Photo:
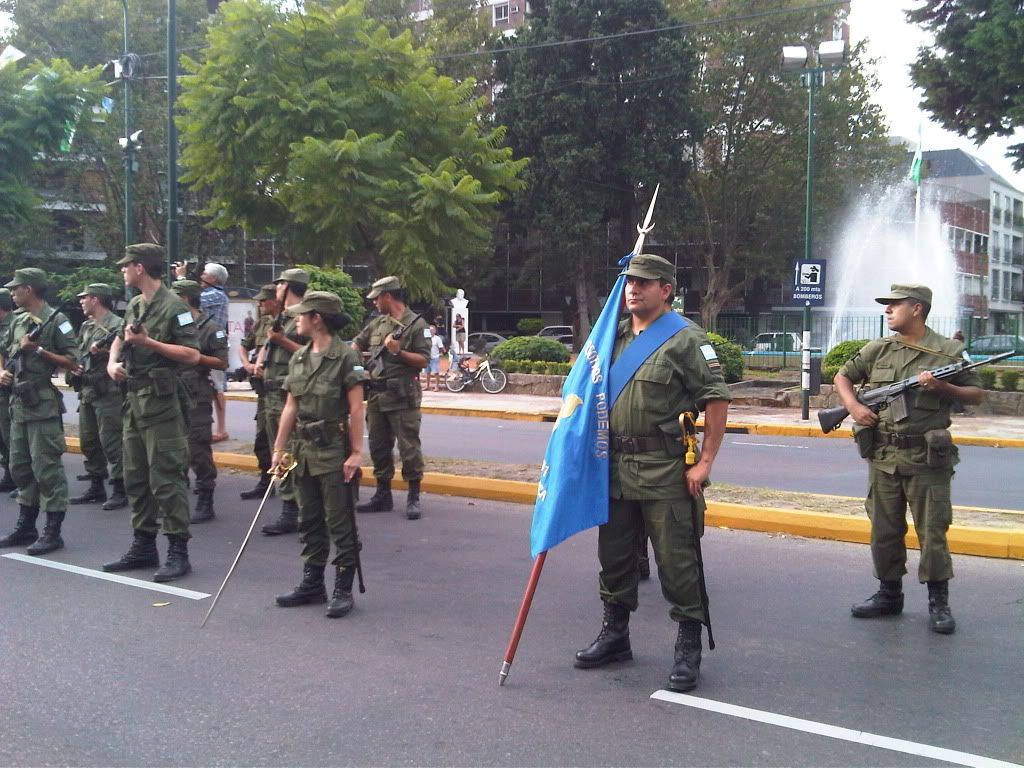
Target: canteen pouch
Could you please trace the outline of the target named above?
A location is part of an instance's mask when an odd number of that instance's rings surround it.
[[[681,457],[686,453],[682,438],[682,431],[678,419],[673,419],[664,423],[658,425],[664,446],[664,448],[668,455],[675,458]]]
[[[408,380],[404,377],[393,377],[385,380],[385,384],[387,393],[397,399],[408,399],[410,395],[408,384]]]
[[[939,469],[953,468],[955,462],[954,449],[951,433],[946,429],[935,429],[927,431],[924,435],[926,446],[928,468]]]
[[[874,447],[875,429],[861,425],[855,425],[853,429],[853,437],[857,447],[858,453],[861,458],[869,459],[872,455]]]
[[[20,399],[23,406],[27,408],[36,408],[41,402],[38,390],[38,384],[31,381],[20,381],[13,384],[13,394]]]
[[[159,398],[174,397],[177,393],[174,372],[167,368],[157,368],[152,370],[148,373],[151,383],[153,394]]]

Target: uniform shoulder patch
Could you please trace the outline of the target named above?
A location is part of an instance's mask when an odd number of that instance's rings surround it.
[[[225,338],[226,334],[223,330],[218,330],[215,335],[217,339],[221,339]]]
[[[177,315],[177,321],[180,327],[184,327],[193,324],[194,320],[190,311],[186,311]]]
[[[718,359],[717,352],[711,344],[705,344],[700,346],[700,350],[706,361],[716,360]]]
[[[429,328],[424,328],[423,333],[424,338],[428,338],[428,339],[432,338],[432,334]]]
[[[58,327],[62,334],[67,335],[72,331],[73,327],[70,321],[66,320],[65,321],[58,326]]]

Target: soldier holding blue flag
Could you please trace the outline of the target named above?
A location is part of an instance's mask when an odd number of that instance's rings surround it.
[[[599,592],[605,608],[602,629],[595,641],[575,655],[577,668],[592,668],[632,658],[628,628],[629,614],[638,607],[638,540],[644,527],[652,540],[662,591],[671,605],[670,616],[679,625],[669,689],[688,692],[697,686],[702,649],[702,625],[709,622],[699,547],[705,507],[703,491],[724,435],[730,395],[716,353],[703,330],[671,311],[676,285],[674,265],[659,256],[637,253],[623,269],[625,306],[631,317],[617,324],[609,379],[610,472],[608,518],[599,528]],[[705,411],[705,433],[702,450],[691,466],[686,463],[680,415]]]

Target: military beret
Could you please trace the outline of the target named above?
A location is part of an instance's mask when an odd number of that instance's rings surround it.
[[[400,279],[396,276],[386,276],[375,281],[371,286],[371,290],[367,295],[367,299],[374,299],[382,293],[387,292],[400,290],[402,287]]]
[[[888,304],[898,302],[907,299],[911,299],[922,303],[931,306],[933,295],[931,289],[926,286],[918,284],[891,284],[889,295],[878,297],[874,300],[881,304]]]
[[[13,288],[22,285],[28,285],[37,288],[42,288],[48,286],[48,278],[46,272],[41,269],[32,267],[18,269],[15,271],[13,279],[6,284],[6,288]]]
[[[258,302],[270,299],[276,299],[276,286],[273,284],[267,284],[262,286],[255,296],[253,298],[254,301]]]
[[[275,283],[282,282],[294,282],[308,285],[311,277],[307,271],[299,268],[290,268],[282,271],[278,277],[274,280]]]
[[[159,245],[151,243],[139,243],[128,245],[125,250],[125,256],[120,259],[117,263],[119,265],[124,265],[132,263],[139,263],[146,267],[157,266],[163,266],[166,259],[166,254],[164,248]]]
[[[620,274],[625,276],[638,278],[663,280],[676,286],[676,277],[675,266],[670,262],[659,256],[651,254],[636,254]]]
[[[200,298],[202,293],[202,287],[198,282],[191,280],[177,280],[172,283],[172,289],[180,295],[189,296],[195,298]]]
[[[110,285],[103,283],[94,283],[86,286],[86,288],[81,292],[77,294],[78,298],[83,298],[87,296],[97,296],[112,297],[114,294],[112,287]]]
[[[332,292],[324,291],[309,291],[304,296],[301,302],[288,308],[288,313],[293,316],[314,311],[321,314],[338,315],[345,315],[340,297]]]

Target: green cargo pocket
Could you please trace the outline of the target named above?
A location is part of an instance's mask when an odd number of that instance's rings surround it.
[[[952,509],[950,489],[948,484],[929,486],[928,493],[928,527],[944,530],[949,527],[952,521]]]

